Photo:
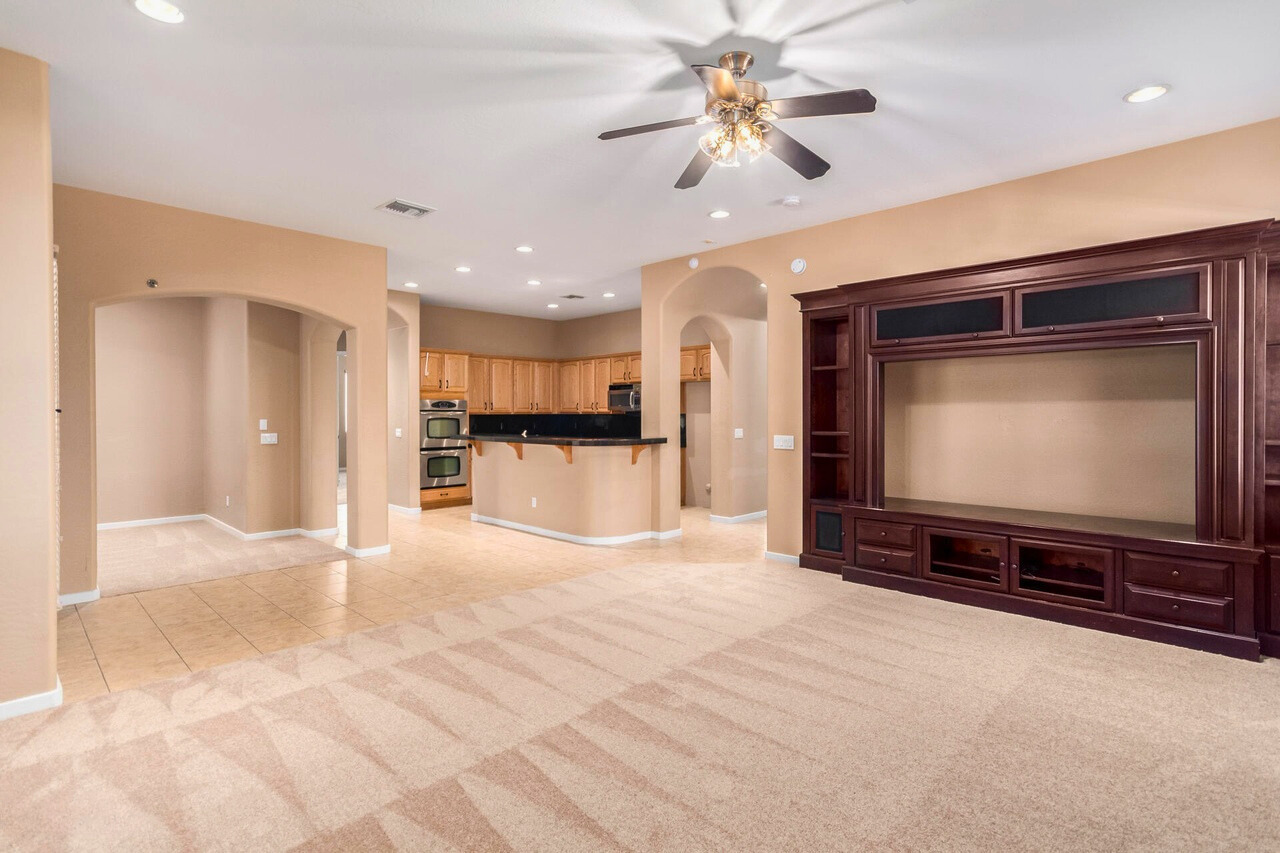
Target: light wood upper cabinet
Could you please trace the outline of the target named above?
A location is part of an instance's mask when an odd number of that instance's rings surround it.
[[[628,355],[627,381],[632,382],[641,382],[641,357],[639,353],[632,353]]]
[[[595,410],[596,377],[595,379],[596,365],[595,360],[581,360],[580,365],[579,377],[580,381],[579,412],[590,412]]]
[[[420,356],[421,389],[423,393],[457,392],[462,393],[467,391],[468,368],[469,356],[465,353],[422,350]]]
[[[545,361],[536,361],[531,363],[532,379],[532,394],[533,412],[555,412],[555,405],[553,389],[554,383],[554,363]]]
[[[428,370],[427,365],[427,352],[424,350],[420,350],[420,366],[419,370],[420,392],[425,394],[430,390],[434,390],[434,388],[428,388],[427,379]]]
[[[490,398],[492,403],[490,411],[494,413],[511,413],[513,409],[513,369],[514,363],[512,359],[504,358],[493,358],[489,360],[490,366]]]
[[[490,381],[490,367],[489,358],[472,356],[468,358],[468,386],[467,397],[469,411],[473,413],[489,413],[492,409],[492,397]]]
[[[525,360],[517,360],[513,362],[512,374],[513,380],[512,389],[512,411],[519,413],[533,412],[532,371],[532,362]]]
[[[610,379],[608,358],[595,359],[595,378],[594,405],[593,412],[609,412],[608,397]]]
[[[681,381],[708,381],[710,377],[710,345],[702,345],[682,348],[680,354],[680,371]]]
[[[626,353],[609,357],[609,374],[611,383],[624,383],[628,381],[629,367],[629,357]]]
[[[571,361],[559,363],[558,400],[557,408],[562,412],[581,412],[580,362]]]

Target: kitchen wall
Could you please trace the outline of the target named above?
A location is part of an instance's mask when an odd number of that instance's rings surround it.
[[[420,306],[420,342],[422,347],[458,350],[488,355],[515,356],[554,360],[640,350],[640,309],[559,321],[428,305],[424,303]]]
[[[802,427],[801,320],[792,293],[828,288],[844,283],[994,261],[1273,217],[1280,213],[1280,118],[1184,141],[701,253],[699,271],[734,268],[768,283],[768,433],[800,436]],[[685,256],[646,266],[642,269],[645,374],[645,434],[678,436],[678,391],[664,391],[678,386],[678,362],[659,357],[680,329],[664,334],[661,306],[692,276]],[[801,545],[801,452],[769,450],[768,550],[796,555]],[[655,509],[664,528],[678,519],[678,463],[655,474]],[[788,270],[793,258],[805,258],[808,267],[802,276]],[[835,166],[857,168],[856,158]],[[654,464],[663,467],[661,451]]]
[[[204,361],[206,402],[202,462],[204,481],[204,512],[241,531],[248,532],[248,434],[246,430],[249,416],[248,379],[249,375],[248,304],[245,300],[230,298],[207,299]]]
[[[4,417],[0,421],[0,444],[4,449],[0,494],[0,536],[5,544],[4,568],[0,572],[0,717],[54,705],[56,684],[54,492],[54,405],[52,359],[52,218],[48,67],[39,60],[0,49],[0,260],[0,289],[5,305],[0,314],[0,374],[3,378]]]
[[[113,304],[97,308],[95,320],[98,485],[98,523],[201,514],[204,510],[205,332],[206,299],[179,298]]]

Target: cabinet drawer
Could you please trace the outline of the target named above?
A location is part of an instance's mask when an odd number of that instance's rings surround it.
[[[1126,615],[1226,632],[1233,630],[1233,608],[1232,599],[1175,592],[1133,585],[1125,583],[1125,611]]]
[[[1231,565],[1225,563],[1179,558],[1125,551],[1124,560],[1125,580],[1132,583],[1194,592],[1227,595],[1231,593]]]
[[[865,520],[859,519],[856,524],[857,541],[866,543],[877,544],[914,551],[916,529],[915,525],[909,525]]]
[[[906,574],[914,574],[915,557],[914,552],[900,551],[859,544],[856,547],[855,563],[858,567],[876,570],[891,571]]]

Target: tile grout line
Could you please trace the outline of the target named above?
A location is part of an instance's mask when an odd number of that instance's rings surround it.
[[[287,616],[299,625],[315,634],[317,639],[323,639],[323,637],[309,627],[302,624],[297,618],[285,611],[278,605],[268,599],[256,590],[239,580],[239,576],[235,576],[229,579],[234,581],[260,598],[268,604]],[[233,625],[230,626],[241,636],[261,655],[269,654],[270,653],[262,650],[257,645],[240,631],[240,629]],[[192,592],[197,595],[200,599],[216,613],[217,611],[214,606],[204,599],[194,587],[194,585],[191,586]],[[270,571],[281,571],[279,570],[267,570]],[[224,618],[219,614],[218,614],[220,618]],[[228,620],[229,626],[231,624]]]
[[[74,605],[74,611],[76,616],[76,620],[84,634],[92,655],[94,664],[104,685],[108,692],[112,692],[109,683],[106,679],[100,663],[96,649],[95,649],[87,628],[84,624],[80,614],[80,608],[84,605]]]
[[[160,634],[167,644],[187,670],[189,674],[192,670],[185,660],[175,647],[172,642],[152,616],[135,592],[133,596],[148,619]],[[109,683],[107,688],[111,689]]]
[[[222,622],[230,628],[256,651],[261,655],[261,651],[256,648],[248,638],[241,634],[237,628],[229,622],[208,603],[196,593],[194,589],[191,589],[192,594],[213,613],[217,620]],[[201,671],[210,667],[206,667],[199,670],[192,668],[190,663],[186,661],[185,657],[174,645],[172,640],[168,637],[163,628],[156,623],[157,627],[168,641],[185,665],[187,665],[189,670],[193,672]],[[139,602],[150,618],[155,622],[155,617],[148,612],[146,606],[139,598]],[[182,585],[190,589],[190,584]]]

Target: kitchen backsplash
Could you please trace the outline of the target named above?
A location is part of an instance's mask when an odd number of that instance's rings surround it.
[[[471,434],[518,435],[526,431],[529,436],[554,436],[588,438],[629,438],[640,437],[641,420],[638,413],[618,415],[598,414],[473,414],[469,416],[468,430]]]

